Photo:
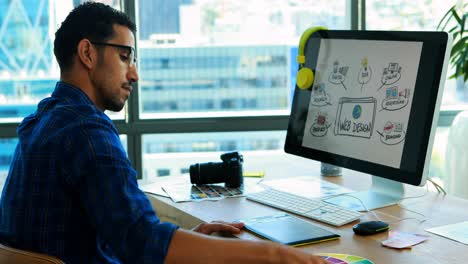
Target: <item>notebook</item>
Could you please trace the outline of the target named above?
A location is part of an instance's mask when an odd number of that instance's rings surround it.
[[[246,229],[262,237],[281,244],[294,246],[298,246],[332,240],[337,239],[341,236],[322,228],[312,223],[286,213],[281,213],[272,215],[241,220],[239,221],[244,223]]]

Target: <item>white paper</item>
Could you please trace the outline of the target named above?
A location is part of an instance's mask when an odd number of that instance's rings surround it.
[[[204,185],[192,185],[188,178],[177,177],[172,180],[170,178],[166,181],[162,182],[158,185],[149,185],[141,188],[145,191],[156,188],[160,188],[175,202],[181,202],[196,201],[196,202],[208,200],[218,200],[226,198],[243,196],[252,192],[258,192],[263,190],[262,186],[257,185],[259,178],[244,178],[244,185],[238,188],[230,188],[224,187],[224,183]]]
[[[400,249],[405,248],[410,248],[413,246],[423,242],[429,238],[429,236],[425,235],[405,232],[395,231],[390,231],[389,234],[389,238],[386,240],[381,242],[382,244],[383,245],[388,247]]]
[[[468,245],[468,221],[463,222],[437,227],[426,229],[426,231],[457,241],[462,243]]]

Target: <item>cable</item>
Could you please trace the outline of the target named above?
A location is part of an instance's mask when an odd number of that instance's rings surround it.
[[[406,220],[415,220],[419,222],[420,224],[426,221],[426,216],[420,213],[407,208],[401,205],[400,202],[405,199],[409,199],[418,198],[422,197],[428,193],[426,192],[425,194],[418,196],[410,197],[406,197],[402,199],[397,202],[397,206],[398,206],[403,209],[419,215],[423,217],[425,219],[420,219],[413,217],[399,218],[395,216],[382,212],[378,211],[374,211],[370,210],[366,207],[364,202],[359,198],[355,196],[348,194],[341,194],[328,197],[326,199],[335,197],[340,196],[346,196],[354,198],[360,202],[362,206],[365,210],[365,212],[373,214],[375,218],[379,221],[383,221],[382,220],[376,213],[382,214],[399,220],[391,222],[386,222],[389,224],[393,224]]]
[[[406,207],[401,204],[404,200],[420,198],[425,196],[429,193],[429,189],[427,183],[426,185],[425,191],[423,194],[415,196],[404,197],[397,202],[396,205],[405,210],[411,212],[420,216],[424,218],[422,219],[420,219],[411,217],[407,218],[403,218],[398,221],[394,222],[395,223],[405,220],[417,220],[420,224],[426,221],[426,215],[423,214],[413,210]]]
[[[420,219],[413,217],[399,218],[395,216],[382,212],[377,211],[377,213],[392,217],[398,219],[397,221],[389,222],[387,223],[392,224],[397,223],[406,220],[417,220],[420,224],[426,221],[426,216],[423,214],[413,210],[409,209],[401,204],[402,201],[410,199],[414,199],[423,197],[427,195],[429,191],[428,185],[426,184],[425,192],[422,195],[404,197],[396,202],[396,205],[405,210],[414,213],[424,218]],[[379,222],[383,220],[373,211],[368,209],[364,202],[359,198],[350,194],[344,193],[342,194],[338,194],[320,198],[322,201],[327,202],[326,200],[337,197],[344,196],[353,198],[359,201],[359,202],[366,213],[371,213]],[[273,188],[263,183],[264,178],[256,183],[267,189],[271,189]]]
[[[400,222],[406,220],[415,220],[419,222],[420,224],[426,221],[426,216],[423,214],[410,209],[409,209],[401,204],[403,200],[419,198],[424,197],[429,192],[428,187],[426,184],[426,191],[421,195],[404,197],[401,199],[397,201],[396,205],[405,210],[413,213],[423,217],[423,219],[419,219],[414,217],[399,218],[395,216],[382,212],[377,211],[377,213],[392,217],[398,219],[397,221],[389,222],[389,224],[392,224]],[[335,195],[322,198],[325,200],[340,196],[345,196],[353,198],[359,201],[362,206],[363,207],[365,212],[373,214],[376,219],[380,221],[382,221],[380,217],[373,211],[368,209],[364,202],[359,198],[350,194],[339,194]]]
[[[445,196],[447,193],[443,187],[439,184],[435,182],[432,178],[428,178],[427,181],[431,182],[434,186],[438,192],[439,193],[441,193],[442,192]]]
[[[423,197],[427,195],[429,191],[428,187],[426,184],[425,192],[423,194],[415,196],[409,196],[401,198],[397,203],[398,204],[404,200],[410,199],[414,199]]]
[[[363,201],[359,198],[350,194],[343,193],[345,194],[340,194],[324,197],[323,197],[322,201],[327,202],[326,199],[330,199],[335,197],[344,196],[350,197],[355,199],[358,200],[364,209],[365,212],[373,214],[376,219],[380,221],[382,221],[379,216],[376,215],[375,212],[372,211],[368,209],[368,208]],[[330,203],[329,201],[328,203]]]
[[[343,196],[348,196],[356,199],[360,202],[362,206],[365,210],[367,212],[372,213],[375,217],[376,218],[381,221],[379,217],[372,211],[368,209],[363,201],[357,197],[347,194],[336,194],[338,195],[333,195],[325,197],[320,198],[316,198],[324,202],[326,202],[325,199],[329,199],[334,197]],[[257,182],[257,184],[267,189],[275,189],[261,182],[265,179],[263,178]],[[313,199],[312,197],[311,199]]]
[[[379,214],[382,214],[387,216],[390,217],[397,219],[396,221],[386,222],[389,224],[393,224],[406,220],[416,220],[420,224],[426,221],[426,219],[421,219],[423,220],[414,217],[410,217],[400,218],[383,212],[377,211],[375,211]],[[403,209],[405,209],[404,207]]]

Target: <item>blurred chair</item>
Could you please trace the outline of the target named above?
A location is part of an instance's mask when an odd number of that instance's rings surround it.
[[[50,256],[33,252],[17,249],[13,248],[0,244],[0,263],[17,264],[64,264],[64,262],[55,257]]]
[[[449,131],[445,159],[445,172],[444,170],[446,185],[447,193],[463,198],[468,199],[468,142],[467,138],[468,134],[468,111],[465,111],[458,114],[453,121]]]

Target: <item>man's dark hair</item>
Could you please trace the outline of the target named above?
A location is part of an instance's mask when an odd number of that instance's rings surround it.
[[[54,47],[54,52],[61,71],[66,71],[72,66],[73,58],[77,52],[77,47],[79,42],[85,38],[98,42],[104,42],[113,37],[115,33],[113,29],[114,24],[125,26],[131,30],[135,36],[136,31],[136,27],[126,14],[102,3],[90,2],[85,2],[72,10],[68,15],[55,34]]]

